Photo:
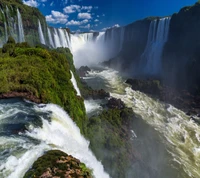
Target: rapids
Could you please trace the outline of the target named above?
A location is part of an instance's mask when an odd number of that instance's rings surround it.
[[[109,178],[109,174],[105,173],[102,165],[95,157],[88,147],[89,143],[80,133],[79,129],[64,110],[58,106],[53,104],[46,104],[48,105],[41,104],[39,105],[18,99],[0,100],[0,177],[5,178],[22,178],[25,173],[31,166],[38,157],[48,150],[57,149],[61,150],[75,157],[92,169],[93,173],[96,178]]]
[[[85,79],[85,80],[91,87],[92,85],[91,79],[105,82],[100,86],[104,86],[105,90],[110,92],[112,97],[119,98],[138,115],[140,119],[136,121],[132,131],[133,135],[133,143],[136,149],[146,162],[146,166],[150,166],[158,172],[153,176],[165,178],[166,177],[173,178],[171,177],[182,178],[195,178],[200,177],[200,126],[191,119],[185,113],[169,104],[164,103],[154,99],[141,92],[132,90],[128,85],[124,83],[118,72],[111,69],[105,69],[107,70],[91,71]],[[158,170],[163,168],[159,166],[164,163],[166,159],[168,160],[164,166],[163,170]],[[138,142],[149,144],[137,147]],[[141,170],[136,177],[141,178],[142,172],[145,170]],[[161,140],[156,143],[158,145],[152,145],[156,140]],[[142,156],[148,153],[147,160]],[[150,133],[146,130],[151,130],[151,127],[154,131]],[[162,147],[166,150],[161,152],[160,149]],[[151,138],[151,142],[146,140]],[[154,148],[150,150],[151,146]],[[138,166],[135,170],[137,172]],[[94,89],[95,85],[93,85]]]

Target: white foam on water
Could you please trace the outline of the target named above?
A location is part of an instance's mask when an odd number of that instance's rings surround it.
[[[101,110],[102,108],[100,105],[97,100],[85,100],[84,102],[86,110],[87,113],[91,113],[95,111]]]
[[[104,172],[104,169],[102,165],[95,157],[89,148],[89,143],[81,134],[79,129],[76,125],[71,119],[65,111],[58,106],[53,104],[49,104],[42,108],[37,108],[40,110],[45,112],[47,111],[51,111],[52,113],[52,120],[53,121],[49,122],[48,121],[43,119],[43,127],[41,128],[34,128],[28,132],[27,131],[27,135],[33,138],[40,140],[46,144],[49,145],[54,145],[54,148],[57,149],[61,150],[73,156],[78,159],[82,162],[86,164],[86,166],[92,169],[93,173],[96,178],[108,178],[109,176],[108,174]]]
[[[76,90],[78,96],[81,96],[81,94],[77,84],[76,80],[72,71],[70,71],[70,72],[72,76],[71,81],[73,85],[75,90]]]
[[[92,71],[89,76],[94,76],[103,77],[110,84],[111,92],[111,96],[120,99],[129,107],[131,107],[136,114],[140,115],[143,120],[144,120],[156,130],[159,132],[168,148],[170,153],[173,157],[176,162],[180,164],[184,171],[191,177],[195,178],[200,177],[200,156],[199,152],[200,144],[200,126],[192,120],[183,112],[177,109],[171,105],[163,103],[151,98],[145,94],[141,92],[132,90],[131,88],[124,84],[121,78],[118,73],[110,69],[103,72]],[[123,89],[125,91],[120,93],[118,88],[121,88],[120,91]]]

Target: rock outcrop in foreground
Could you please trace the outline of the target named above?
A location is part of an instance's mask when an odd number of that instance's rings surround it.
[[[24,178],[73,178],[92,178],[91,172],[92,171],[87,168],[86,168],[85,164],[81,163],[80,160],[77,159],[61,151],[57,150],[53,150],[49,151],[44,155],[39,158],[38,159],[33,165],[31,169],[25,174]]]

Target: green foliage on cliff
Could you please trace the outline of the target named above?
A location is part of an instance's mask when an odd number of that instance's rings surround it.
[[[23,24],[25,36],[26,41],[32,46],[40,42],[38,32],[38,20],[40,20],[45,38],[46,40],[47,38],[47,26],[45,18],[37,8],[28,6],[24,4],[23,4],[21,0],[1,0],[0,3],[0,8],[4,11],[4,15],[3,15],[0,10],[0,35],[3,34],[5,35],[4,23],[1,23],[5,21],[8,23],[8,19],[6,11],[6,6],[9,10],[9,14],[17,23],[17,10],[18,8],[20,13],[21,13]]]
[[[77,96],[74,88],[70,80],[71,76],[70,71],[70,63],[72,63],[72,56],[68,49],[63,49],[64,52],[59,51],[59,53],[55,50],[49,50],[41,48],[37,48],[29,47],[26,43],[16,44],[12,42],[5,44],[0,52],[0,94],[8,94],[13,92],[26,93],[35,97],[42,103],[54,103],[59,105],[63,107],[69,114],[83,132],[84,121],[86,118],[84,103],[82,98]],[[66,53],[68,55],[66,58]]]
[[[46,174],[50,175],[47,177],[59,176],[57,177],[64,178],[68,174],[69,177],[79,177],[90,178],[92,177],[91,172],[91,170],[86,167],[85,164],[82,163],[78,160],[70,156],[65,153],[58,150],[51,150],[46,153],[35,162],[30,170],[25,174],[24,178],[33,178],[43,176],[41,175]]]
[[[132,146],[130,142],[131,133],[129,127],[131,127],[134,115],[133,114],[132,109],[126,108],[122,109],[112,109],[104,110],[100,115],[90,118],[87,127],[87,132],[86,136],[90,141],[90,148],[95,154],[99,160],[101,160],[104,166],[105,170],[109,173],[111,177],[119,178],[126,177],[127,170],[129,169],[133,160],[134,160],[132,150]]]

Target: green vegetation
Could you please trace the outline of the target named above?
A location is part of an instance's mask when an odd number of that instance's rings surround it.
[[[37,8],[31,7],[24,4],[23,4],[21,0],[1,0],[0,3],[0,7],[5,13],[6,11],[6,6],[7,6],[9,10],[9,14],[16,22],[17,20],[17,8],[18,8],[21,14],[22,18],[25,36],[26,41],[32,46],[39,43],[40,42],[38,32],[38,20],[40,20],[45,38],[46,40],[47,38],[47,26],[45,18]],[[4,17],[0,10],[0,36],[5,37],[5,33],[4,24],[5,20],[8,24],[8,18],[6,12]],[[0,38],[0,40],[4,41],[5,39]],[[7,23],[8,32],[9,31],[9,27]]]
[[[82,98],[77,96],[74,88],[70,80],[71,76],[70,72],[70,68],[72,68],[73,63],[72,56],[68,49],[57,50],[59,51],[59,53],[55,50],[49,50],[38,47],[30,47],[27,43],[15,44],[12,38],[9,38],[8,43],[3,46],[2,50],[0,50],[0,94],[12,94],[12,92],[27,93],[32,96],[36,97],[39,101],[43,103],[53,103],[57,104],[61,106],[68,112],[71,117],[77,124],[83,133],[84,123],[86,119],[85,107]]]
[[[120,110],[118,109],[111,109],[105,110],[98,116],[94,116],[91,118],[89,120],[87,128],[87,137],[90,141],[90,145],[91,149],[95,154],[99,160],[101,160],[104,166],[105,170],[109,173],[111,177],[119,178],[126,177],[127,170],[129,169],[134,158],[132,150],[132,146],[130,140],[131,135],[130,130],[134,116],[132,110],[133,109],[125,108]]]
[[[61,178],[65,178],[68,173],[69,177],[70,175],[75,178],[82,177],[87,178],[91,178],[92,171],[85,166],[86,165],[82,163],[78,160],[70,156],[65,153],[58,150],[51,150],[46,153],[35,162],[30,170],[25,174],[24,178],[34,178],[39,177],[44,174],[46,173],[47,174],[48,172],[48,175],[57,176]]]

